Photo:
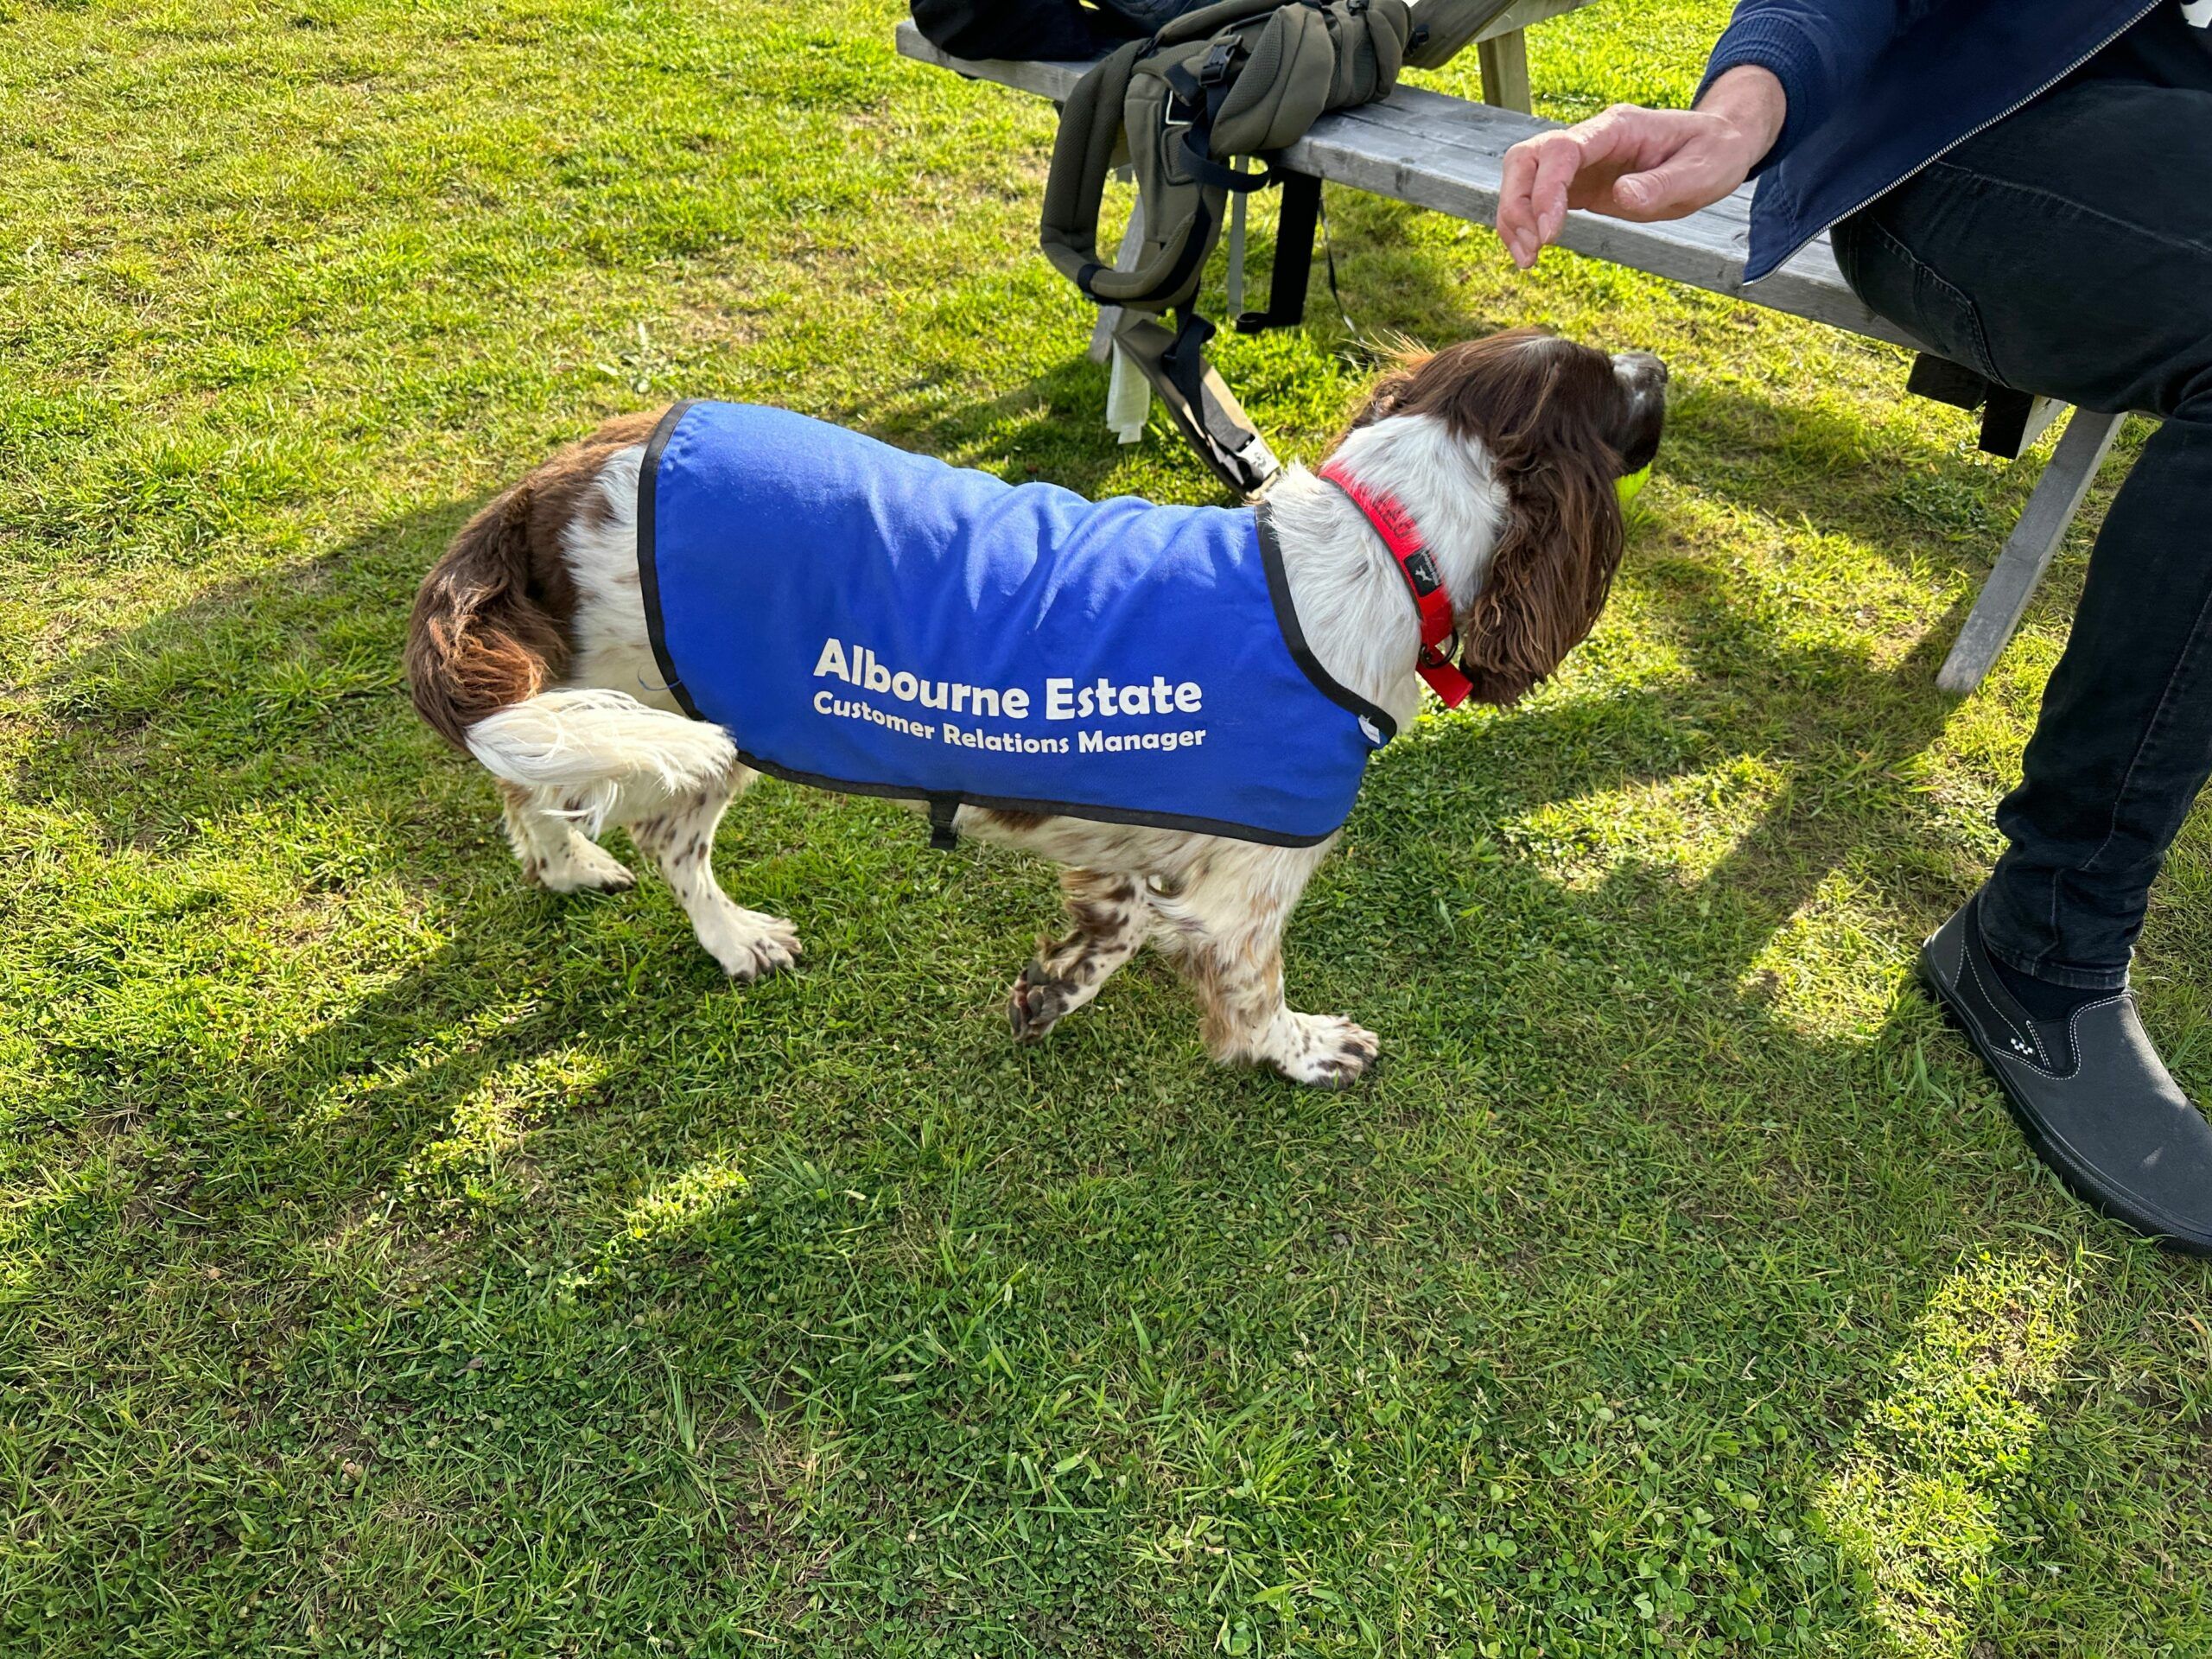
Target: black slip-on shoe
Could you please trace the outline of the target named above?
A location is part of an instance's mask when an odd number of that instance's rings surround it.
[[[2037,1023],[2009,995],[1983,950],[1977,918],[1978,893],[1925,943],[1918,957],[1921,979],[1998,1077],[2012,1114],[2038,1154],[2079,1197],[2130,1227],[2190,1253],[2212,1255],[2212,1128],[2172,1080],[2141,1024],[2133,991],[2120,990],[2083,1004],[2066,1020]]]

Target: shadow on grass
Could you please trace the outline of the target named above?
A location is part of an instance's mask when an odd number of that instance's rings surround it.
[[[320,798],[337,806],[355,800],[354,775],[402,763],[400,750],[414,749],[413,772],[430,752],[410,729],[399,657],[415,585],[478,504],[455,503],[417,511],[371,528],[318,559],[218,585],[181,608],[127,630],[75,656],[31,689],[51,735],[17,770],[16,798],[89,812],[112,848],[177,849],[197,836],[210,816],[235,817],[270,801]]]
[[[484,1160],[423,1163],[461,1110],[553,1048],[618,1041],[638,998],[635,982],[608,976],[605,954],[575,948],[576,931],[615,926],[607,950],[626,949],[612,906],[523,890],[514,876],[482,777],[428,736],[407,706],[398,656],[414,586],[475,505],[461,502],[406,515],[310,563],[237,581],[81,654],[35,689],[53,734],[17,771],[16,798],[91,823],[115,912],[85,918],[117,942],[116,961],[76,963],[62,982],[103,1008],[50,1052],[89,1124],[178,1128],[218,1156],[164,1175],[156,1167],[131,1216],[194,1215],[187,1198],[218,1202],[233,1224],[277,1215],[311,1231],[327,1230],[410,1178],[448,1198],[480,1180]],[[321,945],[354,911],[369,918],[395,971],[367,976]],[[713,966],[683,958],[654,980],[663,990],[719,988]],[[244,1040],[225,1046],[184,1039],[193,1017],[247,1022]],[[290,1005],[258,1032],[246,981]],[[159,968],[134,968],[128,940],[150,928]],[[485,1139],[512,1143],[519,1131],[493,1121]],[[372,988],[334,998],[332,981]]]

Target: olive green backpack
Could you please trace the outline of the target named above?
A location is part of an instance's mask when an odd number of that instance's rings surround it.
[[[1114,51],[1088,71],[1065,102],[1046,186],[1040,234],[1046,257],[1094,302],[1121,308],[1114,343],[1147,377],[1185,436],[1223,481],[1247,495],[1262,492],[1281,465],[1203,353],[1215,328],[1194,307],[1206,259],[1222,232],[1229,196],[1287,181],[1271,305],[1236,320],[1242,333],[1294,322],[1301,315],[1319,181],[1269,166],[1251,174],[1231,168],[1232,157],[1268,157],[1297,141],[1322,113],[1386,98],[1405,64],[1433,68],[1447,60],[1509,8],[1510,0],[1217,0]],[[1134,173],[1143,209],[1143,237],[1133,268],[1117,271],[1098,254],[1098,222],[1105,181],[1124,160]],[[1156,319],[1171,309],[1181,315],[1173,330]]]
[[[1384,97],[1395,84],[1411,26],[1404,0],[1219,0],[1169,22],[1152,38],[1126,43],[1086,73],[1064,105],[1045,197],[1041,236],[1046,256],[1090,297],[1102,303],[1157,311],[1189,303],[1196,292],[1204,260],[1218,234],[1230,192],[1255,190],[1274,181],[1273,170],[1241,175],[1227,165],[1232,157],[1268,155],[1295,142],[1323,112]],[[1124,136],[1146,215],[1144,246],[1135,269],[1120,272],[1099,259],[1096,245],[1101,196]]]
[[[1277,181],[1275,168],[1245,174],[1229,166],[1234,156],[1267,156],[1296,141],[1323,112],[1383,98],[1395,84],[1412,29],[1407,0],[1217,0],[1116,50],[1085,73],[1064,105],[1045,194],[1040,238],[1048,258],[1096,303],[1122,308],[1115,341],[1154,385],[1179,428],[1224,482],[1249,495],[1262,490],[1280,465],[1203,353],[1214,328],[1193,307],[1207,257],[1220,237],[1230,194],[1253,192]],[[1097,252],[1098,223],[1105,181],[1125,155],[1135,174],[1144,216],[1143,244],[1132,270],[1117,270]],[[1172,332],[1153,318],[1171,309],[1181,312],[1180,327]]]

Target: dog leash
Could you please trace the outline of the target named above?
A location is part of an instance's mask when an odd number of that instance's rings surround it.
[[[1318,475],[1344,493],[1368,520],[1392,555],[1413,596],[1420,619],[1421,646],[1416,670],[1447,708],[1456,708],[1471,694],[1472,683],[1440,646],[1458,641],[1453,608],[1433,558],[1426,547],[1412,516],[1394,496],[1371,491],[1332,461],[1321,468]]]

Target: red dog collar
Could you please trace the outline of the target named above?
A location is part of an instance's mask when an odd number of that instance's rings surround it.
[[[1420,619],[1421,647],[1417,671],[1447,708],[1456,708],[1471,694],[1471,682],[1440,647],[1456,638],[1453,608],[1434,561],[1421,539],[1412,517],[1393,496],[1372,493],[1333,462],[1322,467],[1318,475],[1343,492],[1373,526],[1395,559],[1415,602]]]

